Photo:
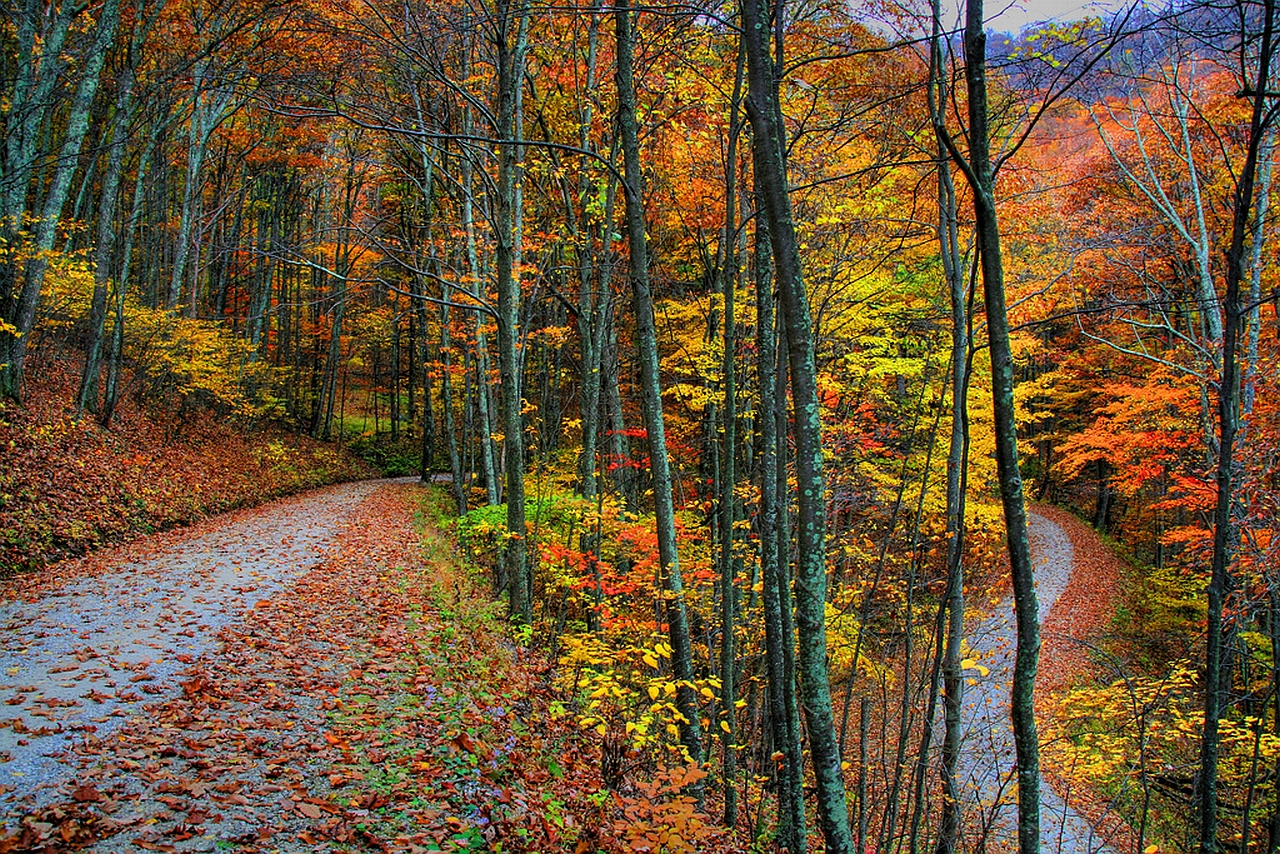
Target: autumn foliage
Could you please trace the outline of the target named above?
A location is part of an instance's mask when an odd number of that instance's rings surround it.
[[[789,770],[789,754],[829,735],[840,753],[830,765],[863,851],[932,848],[952,802],[937,784],[945,682],[977,667],[947,626],[998,609],[1010,586],[993,411],[998,406],[970,187],[964,180],[969,105],[959,41],[924,42],[931,15],[920,3],[791,4],[775,32],[781,166],[811,323],[812,349],[792,359],[763,176],[768,152],[735,5],[626,9],[439,0],[275,3],[125,0],[75,15],[18,16],[5,36],[0,149],[0,574],[21,573],[104,545],[332,481],[383,473],[442,477],[428,515],[456,514],[459,564],[401,542],[376,571],[355,556],[332,571],[361,590],[372,625],[322,603],[339,582],[312,575],[282,626],[319,625],[351,637],[343,679],[310,685],[334,724],[316,748],[333,764],[324,793],[293,791],[281,825],[305,844],[672,852],[786,846],[786,789],[816,816],[814,764]],[[1214,4],[1048,25],[986,43],[1007,297],[1022,490],[1075,533],[1081,574],[1108,596],[1074,587],[1045,624],[1049,641],[1039,700],[1052,738],[1051,773],[1135,845],[1191,846],[1212,613],[1203,591],[1226,548],[1221,788],[1256,850],[1276,803],[1280,422],[1273,113],[1255,139],[1246,70],[1259,54],[1261,4],[1235,3],[1245,48]],[[828,596],[812,610],[824,634],[835,734],[800,725],[795,670],[800,533],[823,545]],[[249,688],[208,672],[165,710],[165,726],[250,712]],[[1240,420],[1226,521],[1217,518],[1222,399]],[[635,23],[634,106],[619,97],[620,22]],[[1245,270],[1240,311],[1224,304],[1229,269]],[[1261,152],[1253,197],[1238,198],[1248,154]],[[675,503],[675,553],[663,555],[664,504]],[[175,801],[242,795],[173,784]],[[1234,268],[1231,240],[1239,211],[1250,224]],[[653,465],[670,460],[672,487],[655,495]],[[623,118],[637,121],[636,151],[624,151]],[[813,505],[826,516],[807,533],[796,520]],[[807,416],[821,450],[802,457]],[[1106,554],[1070,512],[1110,539]],[[286,659],[298,652],[278,631],[270,640]],[[821,462],[821,490],[798,474]],[[639,322],[651,297],[656,329]]]

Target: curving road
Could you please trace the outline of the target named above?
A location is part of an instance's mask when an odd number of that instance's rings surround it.
[[[63,799],[76,780],[76,768],[58,756],[85,742],[101,743],[143,713],[146,705],[182,690],[179,675],[218,644],[219,630],[240,618],[333,555],[350,520],[385,480],[342,485],[309,493],[182,535],[150,555],[135,546],[111,572],[88,572],[41,592],[37,601],[22,601],[11,584],[0,608],[0,825],[28,810]],[[971,851],[1016,851],[1016,805],[1011,784],[1014,750],[1007,709],[1014,642],[1013,603],[1007,599],[996,612],[968,629],[969,653],[990,671],[967,686],[964,707],[966,749],[960,770],[969,798],[965,809]],[[1070,539],[1058,524],[1033,512],[1030,517],[1041,614],[1047,616],[1067,586],[1075,560]],[[1043,789],[1042,851],[1048,854],[1116,854],[1083,818],[1047,785]]]
[[[963,706],[965,750],[961,760],[960,777],[969,796],[966,812],[971,838],[986,838],[986,851],[1016,851],[1016,793],[1014,785],[1015,748],[1008,708],[1016,637],[1012,597],[1007,599],[989,616],[969,628],[967,638],[971,656],[990,670],[988,675],[980,678],[976,671],[968,671]],[[1031,511],[1029,518],[1032,551],[1036,569],[1036,587],[1042,624],[1066,588],[1073,570],[1074,552],[1071,541],[1060,525]],[[1046,782],[1042,787],[1041,850],[1047,854],[1116,854],[1088,822]]]
[[[180,691],[178,674],[217,644],[218,631],[324,560],[352,512],[386,481],[361,481],[317,490],[232,517],[208,531],[180,535],[176,545],[120,563],[109,572],[95,572],[44,593],[34,602],[11,599],[0,604],[0,799],[0,816],[11,813],[20,800],[28,808],[58,799],[58,788],[70,782],[73,769],[57,757],[76,742],[104,738],[138,715],[146,704]]]

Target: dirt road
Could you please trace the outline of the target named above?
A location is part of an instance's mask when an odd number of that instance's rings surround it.
[[[988,851],[1016,851],[1016,796],[1014,786],[1015,750],[1009,712],[1009,701],[1016,633],[1012,598],[1004,600],[994,613],[970,628],[967,637],[971,656],[990,671],[985,677],[971,669],[964,697],[965,748],[959,770],[968,797],[966,816],[970,834],[986,835]],[[1059,524],[1032,512],[1029,517],[1041,621],[1047,618],[1070,581],[1075,559],[1072,542]],[[1041,851],[1047,854],[1115,854],[1104,838],[1046,781],[1042,787]]]

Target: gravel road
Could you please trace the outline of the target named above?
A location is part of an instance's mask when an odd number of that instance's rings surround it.
[[[182,688],[180,675],[218,644],[219,630],[268,605],[267,600],[329,559],[342,547],[339,535],[384,480],[329,487],[148,543],[102,553],[103,565],[44,586],[26,602],[17,583],[8,585],[0,602],[0,700],[6,704],[0,711],[0,824],[25,811],[65,799],[76,784],[76,766],[59,758],[79,742],[102,740],[145,715],[145,705],[178,695]],[[965,694],[966,750],[960,771],[971,797],[966,811],[973,848],[991,852],[1016,850],[1016,808],[1011,785],[1014,750],[1007,710],[1015,632],[1012,603],[1006,600],[993,615],[969,628],[969,654],[991,671],[983,678],[974,670]],[[1030,515],[1041,615],[1048,615],[1069,581],[1074,558],[1071,542],[1061,527],[1045,517]],[[1043,791],[1042,851],[1063,854],[1115,854],[1086,821],[1046,784]]]
[[[121,551],[135,556],[106,572],[88,573],[45,591],[33,602],[13,598],[18,589],[13,581],[0,608],[0,700],[7,704],[0,708],[0,815],[10,814],[18,801],[39,806],[56,798],[72,771],[57,758],[78,739],[105,737],[139,714],[144,705],[180,691],[177,675],[216,643],[218,631],[325,559],[339,530],[355,508],[386,481],[364,481],[317,490],[212,524],[211,530],[178,533],[174,543],[145,556],[137,545]]]
[[[1016,851],[1016,794],[1014,788],[1014,740],[1008,712],[1016,633],[1012,598],[1004,600],[993,614],[970,628],[967,638],[971,656],[990,671],[985,678],[970,670],[964,697],[965,747],[959,772],[970,797],[967,812],[972,833],[985,833],[988,851]],[[1042,622],[1067,587],[1075,557],[1070,539],[1060,525],[1035,513],[1028,514],[1040,613]],[[1095,829],[1046,782],[1042,785],[1041,852],[1063,854],[1115,854]]]

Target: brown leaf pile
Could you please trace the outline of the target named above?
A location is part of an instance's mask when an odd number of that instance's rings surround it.
[[[6,463],[0,473],[0,578],[85,552],[107,543],[127,539],[320,485],[377,475],[368,465],[335,447],[269,428],[244,433],[211,413],[197,413],[184,423],[164,423],[149,416],[130,401],[123,401],[110,430],[104,430],[91,416],[76,421],[73,403],[76,385],[75,364],[53,358],[29,372],[23,404],[0,403],[0,447]]]
[[[1071,513],[1060,508],[1038,505],[1035,511],[1061,526],[1070,539],[1074,553],[1074,567],[1067,587],[1043,623],[1044,644],[1038,689],[1043,692],[1057,692],[1093,674],[1089,647],[1099,642],[1106,633],[1114,613],[1122,577],[1122,563],[1089,526]]]

